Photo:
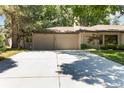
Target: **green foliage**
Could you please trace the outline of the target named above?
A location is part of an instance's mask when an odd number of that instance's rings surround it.
[[[118,50],[124,50],[124,45],[118,45]]]
[[[7,50],[6,49],[6,47],[1,47],[0,50],[0,52],[3,51]]]
[[[4,42],[5,38],[5,37],[3,33],[1,33],[0,36],[0,51],[5,51],[6,49],[5,44],[5,40]]]
[[[26,26],[28,27],[26,28],[31,28],[32,30],[32,28],[37,30],[38,29],[49,27],[58,26],[67,26],[72,25],[73,22],[72,21],[73,18],[71,13],[72,13],[70,8],[63,5],[64,6],[58,6],[60,5],[56,6],[50,5],[48,6],[19,6],[21,13],[22,11],[23,16],[21,16],[21,20],[22,19],[24,18],[23,22],[25,22],[24,28]]]
[[[5,41],[4,43],[5,38],[3,33],[1,33],[0,36],[0,48],[3,48],[5,45]]]
[[[111,49],[113,50],[117,50],[117,48],[118,46],[115,44],[106,44],[108,45],[104,45],[99,48],[105,50]]]
[[[81,49],[87,49],[92,48],[86,44],[81,44],[80,47],[81,45]]]
[[[114,50],[124,50],[124,45],[111,44],[107,44],[109,45],[104,45],[99,48],[105,50],[111,49]]]
[[[94,53],[101,56],[114,61],[123,65],[124,65],[124,51],[113,50],[107,51],[109,50],[102,50],[100,51],[91,51]]]
[[[30,5],[31,6],[25,5],[21,6],[15,5],[17,6],[1,6],[4,12],[3,12],[6,16],[6,17],[10,23],[10,24],[7,23],[7,25],[10,25],[11,24],[10,17],[12,14],[16,16],[17,21],[19,21],[22,28],[25,29],[30,29],[28,30],[35,29],[39,29],[47,27],[60,26],[73,26],[74,18],[74,17],[78,17],[78,20],[81,25],[88,26],[98,24],[106,24],[110,21],[109,20],[108,18],[110,13],[114,14],[116,10],[117,11],[122,10],[121,6],[99,5],[92,5],[94,6],[88,5],[44,5],[40,6]]]
[[[81,25],[88,26],[90,26],[98,24],[109,24],[109,14],[112,13],[112,14],[116,12],[114,11],[118,11],[120,6],[116,6],[104,5],[96,5],[92,6],[88,5],[81,6],[83,5],[79,5],[77,6],[73,6],[73,12],[74,16],[79,17],[79,21]]]

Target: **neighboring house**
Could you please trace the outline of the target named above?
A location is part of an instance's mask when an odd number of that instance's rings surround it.
[[[107,44],[113,44],[124,45],[124,26],[118,25],[95,25],[97,26],[87,27],[81,27],[75,28],[77,27],[56,27],[43,29],[42,31],[33,31],[32,38],[32,49],[42,49],[40,50],[49,49],[80,49],[80,45],[82,44],[86,44],[93,47],[96,47]]]

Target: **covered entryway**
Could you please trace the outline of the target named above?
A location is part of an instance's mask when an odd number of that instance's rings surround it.
[[[48,34],[50,33],[46,34],[48,33],[33,33],[33,39],[32,37],[33,41],[33,45],[32,46],[34,47],[31,47],[35,50],[45,50],[60,49],[65,49],[63,50],[70,49],[79,49],[79,43],[78,45],[79,41],[79,37],[78,37],[79,35],[75,33],[71,33],[65,34],[66,33],[62,34],[58,34],[54,33]]]

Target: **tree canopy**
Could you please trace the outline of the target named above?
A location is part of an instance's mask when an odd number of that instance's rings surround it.
[[[44,6],[46,5],[38,6],[31,5],[29,6],[24,5],[22,6],[0,6],[2,11],[4,12],[2,12],[6,17],[6,26],[8,26],[12,23],[10,23],[11,19],[10,18],[13,14],[16,20],[17,19],[21,25],[26,24],[20,28],[24,27],[24,29],[28,28],[33,29],[39,29],[47,27],[60,26],[73,26],[74,21],[74,17],[76,17],[81,26],[90,26],[98,24],[109,24],[109,15],[110,13],[114,14],[117,11],[121,11],[122,9],[122,7],[121,6],[117,6],[103,5],[105,6],[97,5],[92,5],[94,6],[86,5],[50,5]]]

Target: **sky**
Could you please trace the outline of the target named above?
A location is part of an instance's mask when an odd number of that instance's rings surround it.
[[[120,23],[124,25],[124,16],[123,16],[119,18]]]
[[[118,20],[120,25],[124,25],[124,15],[122,15],[119,19],[116,17],[120,16],[120,12],[116,12],[115,15],[110,14],[110,24],[113,24],[113,19],[117,18],[117,20]]]
[[[2,16],[0,16],[0,25],[4,25],[4,21],[6,19]]]

